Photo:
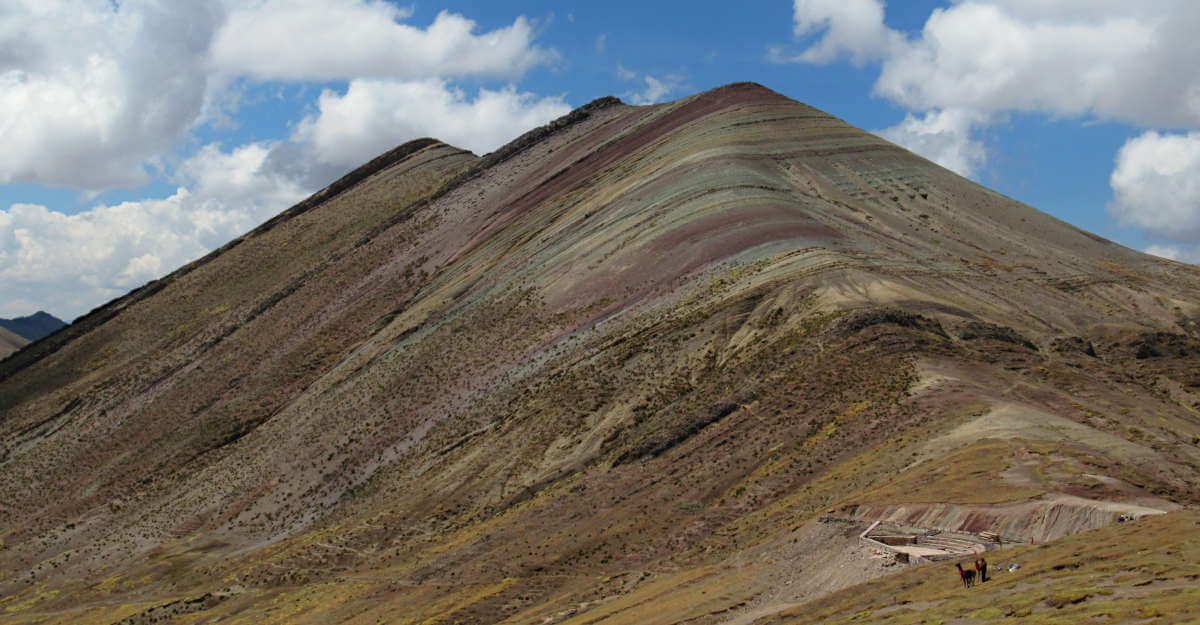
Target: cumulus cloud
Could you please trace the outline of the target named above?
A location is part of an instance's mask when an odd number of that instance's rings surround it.
[[[987,122],[986,116],[965,109],[932,110],[918,116],[907,114],[904,120],[895,126],[881,130],[876,133],[925,157],[948,169],[965,176],[974,175],[986,161],[986,151],[982,143],[971,138],[972,129]]]
[[[242,215],[196,206],[185,188],[167,198],[95,207],[71,216],[39,205],[14,204],[6,211],[0,210],[0,303],[4,302],[0,315],[27,314],[33,306],[72,318],[208,251],[215,241],[231,238],[251,224]]]
[[[560,97],[539,98],[511,87],[498,90],[480,89],[473,98],[439,80],[405,82],[354,80],[344,94],[326,90],[318,99],[318,111],[300,122],[290,138],[252,143],[226,150],[216,144],[207,144],[175,168],[174,179],[180,186],[170,197],[96,206],[72,215],[31,204],[16,204],[0,213],[0,316],[24,315],[41,308],[70,318],[176,268],[238,236],[358,165],[404,141],[430,135],[480,153],[490,151],[523,132],[570,111]]]
[[[918,37],[910,39],[884,25],[884,3],[880,0],[794,0],[795,34],[800,37],[821,34],[803,53],[785,59],[799,62],[824,63],[845,56],[856,62],[879,60],[883,63],[874,92],[915,110],[967,108],[985,112],[1007,110],[1037,111],[1060,115],[1089,115],[1153,126],[1184,127],[1200,125],[1200,74],[1194,71],[1195,58],[1200,58],[1200,40],[1193,35],[1200,26],[1200,14],[1191,0],[1163,0],[1153,3],[1106,1],[965,0],[932,11]]]
[[[535,45],[533,26],[522,16],[507,27],[477,34],[477,23],[463,16],[442,10],[425,30],[401,22],[412,12],[379,0],[269,0],[232,11],[216,36],[211,53],[215,67],[229,74],[249,75],[266,80],[321,80],[357,78],[415,79],[436,76],[444,77],[483,76],[517,78],[536,65],[554,61],[558,53]]]
[[[405,24],[412,12],[382,0],[199,0],[183,3],[147,0],[11,0],[0,12],[0,184],[15,182],[74,187],[89,196],[107,188],[142,185],[152,173],[179,186],[171,195],[65,212],[29,202],[0,207],[0,315],[26,314],[41,307],[70,318],[218,247],[372,157],[409,139],[430,135],[482,154],[570,109],[561,97],[539,97],[506,85],[464,93],[449,81],[464,78],[509,82],[559,58],[556,51],[535,44],[535,24],[520,16],[504,27],[485,31],[465,16],[443,11],[427,26]],[[238,84],[340,82],[343,86],[321,91],[306,116],[292,121],[290,135],[228,148],[208,143],[180,162],[176,151],[193,139],[192,131],[205,124],[217,129],[236,126]]]
[[[249,218],[263,220],[304,197],[332,180],[325,180],[316,185],[308,184],[270,166],[269,159],[274,149],[280,142],[255,142],[224,152],[218,144],[208,144],[180,165],[176,172],[176,180],[188,188],[195,204],[212,207],[221,207],[223,211],[237,210],[246,214]]]
[[[1070,15],[1049,2],[1041,11],[1032,2],[963,2],[930,15],[920,39],[898,49],[884,61],[875,92],[911,108],[967,107],[985,111],[1014,110],[1046,112],[1057,115],[1089,115],[1153,126],[1182,127],[1200,125],[1200,73],[1194,72],[1194,60],[1200,57],[1200,42],[1193,34],[1200,25],[1200,15],[1192,2],[1176,2],[1108,4]]]
[[[480,89],[474,98],[438,79],[418,81],[352,80],[344,94],[327,89],[318,98],[318,113],[306,118],[298,125],[293,141],[311,147],[305,152],[325,163],[342,166],[356,165],[404,141],[425,136],[431,136],[480,154],[492,151],[523,132],[569,112],[570,108],[561,97],[540,97],[517,91],[512,85],[499,90]]]
[[[155,2],[134,0],[118,4],[105,1],[26,0],[0,11],[0,145],[0,183],[25,182],[93,189],[139,185],[147,180],[145,164],[163,153],[185,135],[202,110],[207,86],[206,52],[212,35],[222,18],[222,9],[214,3],[199,1],[165,6]]]
[[[771,50],[772,60],[817,63],[828,63],[846,55],[854,64],[880,59],[904,43],[902,35],[884,26],[884,6],[879,0],[794,0],[794,33],[796,37],[816,37],[816,41],[802,53],[786,58],[781,48],[776,47]]]
[[[823,63],[845,56],[855,62],[880,60],[880,72],[873,92],[924,116],[911,116],[890,132],[892,138],[917,151],[929,150],[929,132],[908,132],[923,123],[942,118],[945,111],[966,111],[976,118],[993,118],[1005,111],[1041,112],[1056,116],[1088,116],[1154,127],[1193,128],[1200,126],[1200,72],[1195,71],[1195,59],[1200,58],[1200,39],[1193,35],[1200,27],[1200,14],[1192,0],[1163,0],[1152,3],[1135,3],[1116,0],[1065,0],[1051,3],[1038,0],[962,0],[932,11],[919,34],[910,38],[885,26],[883,0],[794,0],[795,33],[799,37],[818,37],[801,54],[788,56],[776,47],[769,55],[776,61]]]
[[[168,197],[95,206],[72,215],[34,204],[14,204],[0,214],[0,315],[13,317],[44,308],[70,319],[147,281],[157,278],[227,242],[304,197],[309,191],[263,168],[269,150],[267,145],[252,144],[225,153],[216,145],[206,146],[179,168],[178,179],[185,184]]]
[[[424,29],[403,23],[410,12],[379,0],[200,0],[178,4],[147,0],[108,1],[21,0],[0,10],[0,145],[0,184],[20,182],[72,187],[87,191],[138,186],[148,181],[147,166],[156,167],[199,123],[221,120],[222,87],[244,75],[257,80],[317,81],[367,78],[416,80],[473,77],[516,79],[536,65],[554,62],[557,52],[535,45],[533,24],[521,16],[506,27],[480,33],[474,21],[444,10]]]
[[[1122,224],[1134,226],[1148,233],[1181,242],[1200,242],[1200,131],[1164,134],[1154,131],[1147,131],[1127,141],[1118,151],[1110,181],[1114,194],[1109,210]]]

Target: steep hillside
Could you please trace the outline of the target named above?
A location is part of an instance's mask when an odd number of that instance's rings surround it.
[[[1007,543],[1044,542],[1111,525],[1121,516],[1182,518],[1200,494],[1200,270],[1125,249],[969,182],[873,135],[755,84],[735,84],[667,104],[633,107],[603,98],[482,158],[429,139],[402,145],[215,253],[86,316],[0,365],[0,622],[361,623],[719,623],[778,617],[791,606],[900,569],[857,538],[875,520],[919,531],[994,533]]]
[[[4,328],[0,328],[0,359],[1,359],[18,350],[29,342],[27,339]]]

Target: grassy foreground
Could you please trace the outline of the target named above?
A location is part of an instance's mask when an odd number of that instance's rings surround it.
[[[755,625],[818,623],[865,623],[912,624],[1018,622],[1054,624],[1109,623],[1200,623],[1200,512],[1191,510],[1152,517],[1071,536],[1050,544],[1025,546],[991,553],[989,582],[968,589],[961,586],[952,561],[923,566],[845,590],[757,621]],[[1021,565],[1014,573],[1003,570],[1014,561]]]

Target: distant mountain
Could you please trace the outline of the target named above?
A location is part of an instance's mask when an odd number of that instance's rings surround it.
[[[63,321],[52,315],[43,311],[39,311],[32,315],[10,319],[0,319],[0,326],[26,339],[30,342],[36,341],[52,333],[67,324]]]
[[[1200,600],[1200,268],[1137,253],[1002,196],[821,111],[753,84],[735,84],[667,103],[639,107],[601,98],[483,158],[429,138],[397,147],[211,254],[83,316],[0,363],[0,623],[428,623],[598,625],[982,622],[1029,616],[1023,623],[1194,621]],[[950,558],[969,568],[984,549],[993,580],[967,590]]]
[[[18,350],[23,346],[29,343],[27,339],[4,328],[0,328],[0,359],[1,359]]]

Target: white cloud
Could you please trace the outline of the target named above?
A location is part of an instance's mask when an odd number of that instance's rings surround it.
[[[240,235],[354,167],[407,140],[430,135],[480,153],[490,151],[523,132],[570,111],[560,97],[539,98],[511,87],[499,90],[480,89],[473,99],[437,79],[415,82],[352,80],[345,95],[328,90],[320,95],[317,113],[300,122],[287,140],[251,143],[226,151],[216,144],[206,145],[176,168],[174,178],[181,186],[171,197],[95,206],[72,216],[39,205],[16,204],[0,212],[0,316],[24,315],[42,308],[69,319],[150,280],[155,279]]]
[[[1142,251],[1148,254],[1171,260],[1179,260],[1184,251],[1178,246],[1168,246],[1155,244],[1148,247]]]
[[[796,62],[829,63],[844,55],[856,64],[882,58],[903,43],[903,37],[883,24],[884,6],[879,0],[794,0],[794,34],[798,37],[818,36],[817,41],[802,53],[789,59]],[[771,55],[778,61],[783,60],[780,48],[772,48]]]
[[[902,122],[892,127],[875,132],[880,135],[963,176],[970,176],[976,173],[986,160],[986,152],[982,143],[970,137],[974,127],[988,123],[986,117],[972,111],[960,109],[929,111],[920,116],[908,114]]]
[[[826,63],[844,57],[856,63],[879,60],[881,69],[872,91],[910,110],[903,121],[879,134],[964,175],[978,174],[986,159],[986,149],[972,134],[1011,111],[1122,121],[1143,127],[1172,128],[1193,132],[1166,134],[1150,130],[1128,141],[1119,151],[1110,181],[1114,196],[1108,210],[1120,223],[1140,229],[1144,234],[1194,245],[1151,247],[1151,253],[1194,261],[1200,236],[1200,131],[1200,71],[1195,70],[1200,54],[1200,6],[1193,0],[1130,2],[1122,0],[959,0],[932,11],[919,33],[909,37],[885,26],[883,0],[794,0],[795,36],[810,40],[802,54],[791,54],[778,45],[769,49],[768,59],[778,62]]]
[[[480,154],[494,150],[523,132],[569,112],[570,108],[560,97],[539,98],[529,93],[521,93],[511,86],[498,90],[480,89],[472,100],[463,91],[450,87],[442,80],[430,79],[421,81],[352,80],[344,95],[327,89],[318,98],[318,113],[303,120],[298,126],[293,141],[309,147],[305,152],[325,163],[350,167],[358,164],[404,141],[425,136],[431,136]]]
[[[1115,167],[1109,180],[1115,197],[1108,210],[1123,224],[1134,226],[1146,232],[1176,241],[1187,242],[1200,241],[1200,132],[1164,134],[1154,131],[1147,131],[1127,141],[1117,153]]]
[[[533,45],[533,26],[522,16],[507,27],[477,34],[475,21],[443,10],[425,30],[401,22],[411,12],[380,0],[270,0],[233,11],[215,38],[211,55],[216,68],[232,75],[249,75],[266,80],[322,80],[360,78],[418,79],[434,76],[445,77],[483,76],[518,78],[534,66],[555,60],[558,53]]]
[[[659,101],[674,89],[674,83],[657,79],[649,75],[644,76],[645,89],[640,92],[634,92],[630,94],[631,102],[636,105],[648,104],[652,104]]]
[[[70,318],[218,247],[372,157],[409,139],[430,135],[481,153],[570,110],[561,97],[538,97],[515,88],[479,89],[471,97],[447,82],[455,78],[516,79],[535,66],[554,63],[558,52],[534,44],[534,24],[521,16],[503,28],[483,32],[467,17],[443,11],[426,27],[405,24],[411,13],[383,0],[199,0],[183,3],[147,0],[0,0],[0,184],[15,182],[74,187],[88,197],[110,187],[143,185],[151,172],[179,185],[169,197],[93,206],[74,215],[29,202],[0,207],[0,315],[26,314],[40,307]],[[292,120],[290,136],[224,149],[218,144],[206,145],[177,165],[172,154],[200,124],[233,128],[245,77],[257,81],[347,81],[344,92],[323,90],[307,118]]]
[[[1147,247],[1143,252],[1159,257],[1186,263],[1200,263],[1200,246],[1187,246],[1154,244]]]
[[[777,60],[823,63],[845,55],[858,62],[881,58],[882,67],[874,92],[914,110],[969,108],[983,113],[1008,110],[1034,111],[1060,115],[1088,115],[1161,127],[1194,127],[1200,124],[1200,72],[1195,71],[1195,60],[1200,57],[1200,11],[1193,0],[1162,0],[1151,3],[1079,0],[1048,2],[1037,0],[963,0],[932,12],[918,37],[910,40],[884,25],[882,0],[795,0],[794,15],[798,37],[822,31],[822,36],[802,54],[786,58],[778,47],[772,53]]]
[[[210,144],[179,168],[179,178],[192,188],[182,186],[169,197],[98,206],[70,215],[34,204],[15,204],[0,213],[0,303],[0,316],[24,315],[42,308],[69,319],[148,281],[157,278],[227,242],[304,197],[309,192],[290,181],[268,173],[263,167],[268,151],[265,145],[253,144],[225,153]]]
[[[221,10],[211,2],[191,2],[164,6],[154,2],[134,0],[117,4],[106,1],[26,0],[0,10],[0,146],[0,183],[25,182],[93,189],[138,185],[148,180],[144,165],[163,153],[184,136],[202,110],[207,83],[205,56],[212,33],[221,20]]]
[[[648,74],[641,75],[618,64],[616,71],[618,78],[624,81],[641,81],[644,85],[643,90],[627,92],[621,95],[632,104],[637,105],[653,104],[659,102],[666,96],[680,88],[685,81],[684,76],[677,74],[670,74],[660,79]]]
[[[1192,2],[1129,3],[1144,8],[1131,10],[1108,7],[1068,16],[1053,10],[1016,13],[1002,3],[965,2],[931,14],[920,39],[885,60],[875,91],[910,108],[967,107],[985,111],[1006,110],[1040,111],[1058,115],[1090,115],[1148,125],[1175,127],[1200,125],[1200,73],[1194,71],[1195,58],[1200,58],[1200,42],[1193,34],[1200,25],[1200,13]]]
[[[267,160],[277,142],[257,142],[238,147],[229,152],[223,152],[217,144],[206,145],[194,155],[179,166],[175,176],[189,188],[196,196],[229,205],[250,205],[256,207],[285,207],[297,201],[313,190],[280,172],[274,171],[267,165]]]
[[[0,269],[0,302],[7,302],[0,314],[12,315],[32,312],[13,308],[23,302],[38,302],[37,307],[70,318],[157,276],[164,263],[181,264],[203,253],[208,248],[200,243],[199,227],[183,209],[190,196],[183,189],[166,199],[96,207],[75,215],[67,215],[39,205],[14,204],[6,211],[0,211],[0,252],[6,261]],[[237,228],[228,228],[228,219],[210,215],[206,222],[232,234]]]
[[[235,0],[170,3],[153,0],[9,0],[0,11],[0,146],[0,184],[19,182],[71,187],[90,192],[148,182],[147,167],[160,168],[164,159],[200,122],[228,123],[221,105],[233,101],[223,89],[240,75],[262,80],[314,81],[364,78],[413,79],[477,77],[515,79],[536,65],[554,62],[557,52],[535,45],[533,25],[521,16],[505,27],[480,33],[474,21],[444,10],[424,29],[402,23],[410,13],[382,0]]]

